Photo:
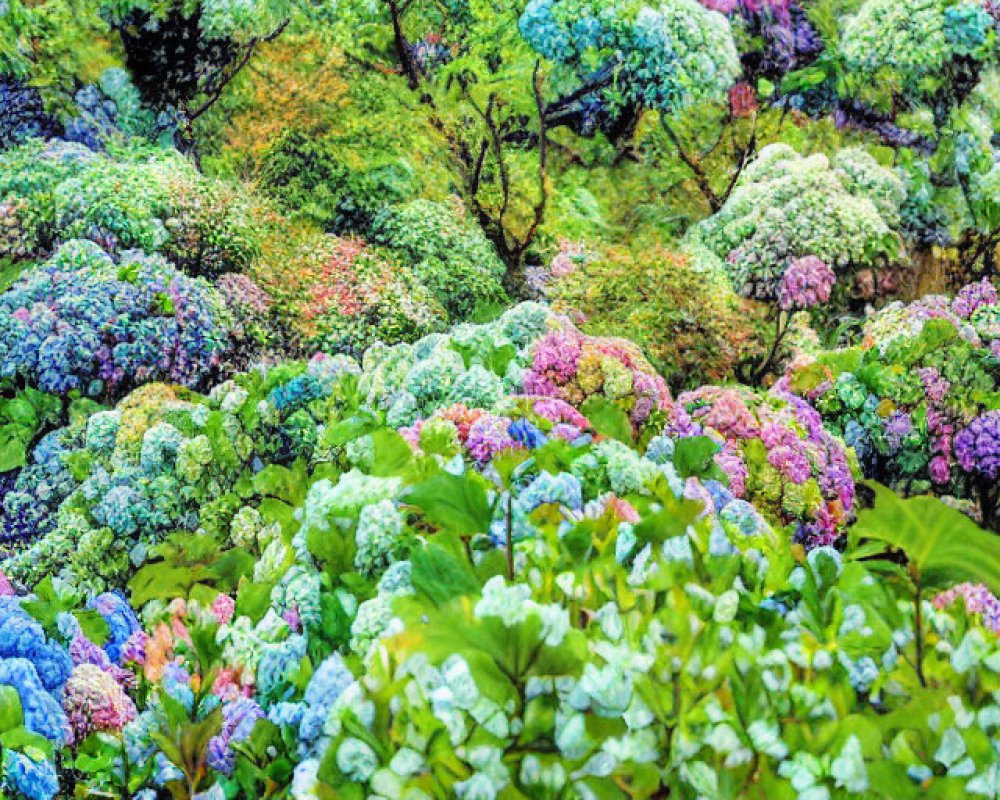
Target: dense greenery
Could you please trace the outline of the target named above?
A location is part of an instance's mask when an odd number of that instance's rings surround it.
[[[341,0],[0,0],[0,797],[15,800],[328,800],[440,800],[1000,798],[1000,16],[997,0]]]

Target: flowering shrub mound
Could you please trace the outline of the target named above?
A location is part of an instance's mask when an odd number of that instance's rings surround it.
[[[800,566],[776,569],[749,556],[709,550],[683,537],[659,548],[650,560],[656,580],[634,567],[630,577],[637,599],[626,609],[610,592],[569,573],[557,584],[512,583],[496,575],[462,599],[433,604],[424,596],[397,600],[399,631],[378,644],[355,682],[322,676],[333,697],[320,712],[326,719],[318,751],[295,768],[296,797],[322,796],[324,791],[349,792],[360,782],[362,790],[403,797],[416,788],[443,796],[502,796],[503,792],[613,795],[623,783],[645,787],[637,796],[650,797],[665,789],[707,796],[725,784],[738,793],[756,791],[874,796],[914,785],[950,756],[941,746],[969,755],[962,783],[970,793],[990,785],[994,751],[973,748],[981,730],[969,723],[979,703],[945,712],[925,755],[905,756],[889,743],[907,741],[907,724],[890,715],[883,726],[866,698],[889,675],[902,677],[906,671],[891,634],[908,630],[912,620],[870,573],[842,565],[838,553],[822,548]],[[822,609],[835,602],[857,610],[844,618],[839,647],[834,646],[833,622]],[[730,672],[739,663],[742,712],[727,705]],[[934,673],[946,685],[960,683],[963,675],[942,658]],[[776,577],[796,587],[778,603],[763,587]],[[948,640],[948,615],[931,610],[935,640]],[[589,565],[587,576],[609,575],[623,569],[608,558]],[[879,633],[864,623],[880,611],[892,621]],[[663,716],[687,707],[683,726],[672,728]],[[683,653],[697,639],[701,659],[695,667]],[[533,554],[542,571],[551,569],[550,553]],[[974,669],[992,684],[995,678],[976,657]],[[886,653],[892,666],[879,669],[874,658]],[[911,707],[888,693],[890,707]],[[665,697],[661,686],[670,679],[676,688]],[[738,612],[743,607],[760,609],[756,617]],[[863,735],[870,722],[881,736]],[[580,608],[590,623],[577,623]]]
[[[452,322],[464,321],[477,307],[506,304],[506,296],[500,284],[506,270],[480,229],[456,218],[455,214],[445,206],[425,200],[417,200],[401,206],[387,206],[376,215],[371,226],[370,241],[390,248],[448,311]]]
[[[300,131],[287,129],[275,136],[261,156],[257,175],[260,189],[275,199],[289,213],[302,216],[313,221],[324,230],[340,234],[367,234],[381,207],[413,199],[415,178],[413,167],[401,160],[382,163],[357,163],[357,157],[328,141],[312,138]],[[371,155],[378,156],[382,149],[372,148]]]
[[[28,272],[0,297],[0,377],[17,378],[46,392],[66,393],[72,390],[91,397],[118,397],[132,387],[148,381],[167,379],[192,388],[203,384],[218,368],[228,348],[231,322],[221,296],[206,282],[183,275],[161,258],[134,251],[122,252],[117,263],[90,241],[68,241],[40,268]]]
[[[291,465],[298,458],[309,459],[318,445],[317,420],[307,410],[310,403],[330,396],[341,361],[328,359],[307,371],[300,365],[274,369],[268,376],[244,375],[238,383],[222,383],[206,398],[160,384],[150,384],[130,394],[118,406],[48,435],[34,451],[32,460],[3,500],[1,523],[19,550],[5,565],[6,573],[29,585],[49,574],[59,573],[77,585],[98,590],[123,583],[135,566],[147,559],[150,547],[169,533],[180,530],[197,531],[228,543],[246,527],[253,528],[253,507],[260,497],[237,487],[253,475],[255,464]]]
[[[42,98],[38,90],[19,78],[6,75],[0,78],[0,140],[5,148],[32,138],[42,138],[58,132],[58,121],[46,112]]]
[[[907,305],[896,303],[886,307],[867,323],[861,348],[825,352],[798,360],[780,385],[810,400],[829,427],[855,449],[864,473],[905,493],[918,494],[930,491],[977,504],[973,510],[985,524],[997,528],[996,466],[997,446],[995,409],[1000,400],[1000,303],[995,289],[987,280],[965,287],[952,299],[933,295]]]
[[[728,22],[724,17],[699,5],[695,0],[670,0],[652,6],[634,2],[609,4],[593,0],[531,0],[520,17],[519,28],[524,39],[541,56],[564,66],[569,74],[585,86],[593,82],[596,103],[611,108],[630,106],[652,108],[667,113],[685,106],[723,97],[739,73],[739,61]],[[612,75],[614,80],[602,80]]]
[[[205,178],[177,151],[136,146],[98,154],[78,144],[53,139],[46,143],[35,140],[0,155],[0,200],[9,207],[25,232],[21,246],[0,252],[0,256],[40,257],[60,243],[77,238],[89,239],[114,254],[132,248],[163,254],[192,275],[216,276],[224,271],[240,271],[257,257],[259,249],[250,208],[233,187]]]
[[[289,321],[299,335],[302,348],[310,353],[320,350],[330,353],[345,353],[357,356],[377,340],[388,343],[407,342],[447,326],[448,315],[432,291],[411,271],[384,257],[360,240],[323,236],[305,241],[290,262],[256,269],[256,276],[261,287],[287,309]]]
[[[949,2],[942,0],[911,0],[897,4],[886,0],[868,0],[845,22],[840,48],[851,69],[859,76],[875,76],[881,71],[890,70],[914,87],[920,86],[921,80],[929,77],[941,80],[947,68],[962,69],[962,61],[983,61],[990,57],[990,47],[995,45],[994,22],[986,3],[973,1]],[[930,89],[935,84],[927,82],[921,89]]]
[[[506,394],[522,394],[553,397],[584,408],[590,398],[607,400],[628,414],[633,424],[640,428],[654,410],[665,408],[670,392],[636,345],[626,340],[586,336],[543,304],[522,303],[489,324],[456,326],[447,334],[432,335],[409,345],[371,348],[365,353],[361,386],[371,402],[385,408],[390,425],[408,424],[442,406],[458,403],[490,408]]]
[[[899,208],[905,197],[903,185],[892,171],[882,167],[862,149],[841,149],[832,161],[822,154],[802,157],[785,143],[764,147],[742,173],[731,195],[718,213],[698,224],[688,236],[727,262],[736,289],[745,296],[774,301],[788,292],[781,283],[785,272],[802,259],[813,256],[832,270],[848,289],[859,271],[887,266],[900,254],[900,240],[895,231],[899,224]],[[856,288],[860,295],[870,294],[863,274]],[[828,275],[819,283],[828,294],[830,282]]]
[[[627,337],[638,344],[673,388],[685,388],[733,379],[738,363],[756,353],[755,328],[760,322],[760,311],[734,293],[728,277],[707,267],[696,257],[658,250],[635,257],[625,252],[612,251],[578,265],[566,258],[554,263],[553,271],[559,273],[545,289],[554,309],[575,319],[588,333]]]
[[[796,539],[812,546],[832,544],[840,537],[853,517],[855,498],[851,464],[842,442],[828,432],[816,410],[798,397],[782,391],[769,394],[755,393],[747,389],[706,386],[679,396],[665,430],[680,435],[707,435],[717,439],[723,448],[713,458],[728,478],[730,490],[738,497],[747,499],[778,524],[793,524]]]

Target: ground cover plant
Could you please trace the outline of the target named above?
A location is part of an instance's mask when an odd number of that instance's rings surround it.
[[[143,2],[0,0],[0,797],[16,800],[390,800],[1000,798],[1000,80],[1000,8],[994,0],[655,0]]]

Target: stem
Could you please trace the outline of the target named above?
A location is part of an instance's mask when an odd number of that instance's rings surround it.
[[[403,73],[406,77],[409,89],[414,90],[418,88],[420,81],[418,72],[409,48],[409,43],[402,30],[401,16],[402,12],[395,0],[389,0],[388,4],[392,23],[394,43]]]
[[[916,650],[916,668],[917,676],[921,686],[926,688],[926,682],[923,670],[923,642],[922,619],[922,592],[919,577],[915,582],[916,587],[915,598],[915,616],[916,634],[915,638]]]
[[[706,173],[699,160],[687,152],[681,143],[679,138],[663,117],[661,120],[661,125],[674,145],[681,159],[693,173],[696,184],[710,206],[712,213],[718,212],[722,204],[711,186]]]
[[[769,353],[751,377],[751,385],[755,387],[760,386],[760,383],[769,370],[781,343],[788,330],[788,323],[789,317],[785,319],[786,324],[782,328],[782,313],[780,307],[777,311],[775,331],[775,337]]]
[[[512,519],[512,492],[508,491],[507,498],[506,529],[507,559],[507,576],[508,582],[512,582],[514,578],[513,530]]]

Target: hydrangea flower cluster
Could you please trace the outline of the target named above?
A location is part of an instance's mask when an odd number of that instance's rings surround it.
[[[92,733],[98,731],[117,732],[136,717],[135,705],[112,674],[93,664],[85,663],[75,667],[63,688],[63,707],[68,717],[71,733],[69,743],[81,743]]]
[[[123,252],[118,263],[90,241],[75,240],[65,243],[41,268],[31,271],[0,296],[0,377],[18,377],[41,390],[63,394],[73,390],[90,397],[112,397],[146,381],[166,379],[191,387],[199,387],[218,365],[228,346],[230,321],[221,298],[208,284],[181,274],[161,258],[136,252]]]
[[[520,391],[526,364],[530,361],[532,344],[550,330],[554,317],[547,305],[523,303],[507,311],[493,322],[479,325],[463,324],[453,327],[448,334],[431,334],[411,344],[403,343],[390,347],[378,344],[365,351],[360,386],[370,405],[386,409],[388,424],[395,426],[411,424],[440,408],[458,403],[472,407],[491,408],[504,396]]]
[[[1000,600],[982,584],[963,582],[936,596],[933,601],[936,608],[946,609],[961,598],[967,612],[971,615],[977,615],[981,618],[983,626],[995,633],[1000,634]]]
[[[955,454],[959,464],[963,469],[988,481],[996,481],[1000,474],[1000,411],[993,410],[976,417],[964,428],[955,435],[954,442]]]
[[[722,447],[715,457],[716,463],[729,478],[729,488],[737,498],[746,498],[780,525],[795,525],[795,538],[812,546],[830,544],[839,538],[853,517],[855,496],[851,462],[842,442],[828,432],[816,410],[799,398],[784,391],[761,395],[746,389],[708,386],[679,396],[665,430],[670,435],[706,435],[716,439]]]
[[[61,703],[74,671],[73,661],[65,646],[46,635],[41,626],[22,606],[23,598],[8,595],[0,598],[0,685],[14,688],[20,701],[23,727],[30,733],[39,735],[50,741],[57,751],[64,745],[72,743],[74,729]],[[7,793],[32,800],[52,800],[59,788],[56,763],[42,753],[27,753],[16,747],[5,746],[0,774],[0,785]],[[102,687],[108,692],[107,696],[132,702],[122,696],[120,685]]]
[[[822,53],[824,45],[822,38],[810,19],[803,4],[794,0],[763,0],[702,0],[702,5],[732,17],[734,34],[741,57],[745,82],[736,84],[730,94],[730,106],[736,116],[756,108],[756,94],[753,87],[761,76],[775,82],[788,73],[811,64]]]
[[[951,61],[963,58],[982,60],[988,57],[987,46],[993,22],[984,3],[971,0],[948,2],[944,0],[908,0],[899,4],[882,0],[867,0],[845,24],[840,49],[851,68],[861,74],[870,75],[888,67],[914,87],[918,86],[922,77],[941,75]]]
[[[995,476],[995,413],[983,401],[997,391],[1000,374],[1000,347],[992,336],[992,315],[1000,311],[995,288],[988,282],[980,282],[961,289],[953,299],[931,295],[909,304],[892,303],[866,322],[861,348],[819,353],[799,358],[779,385],[809,400],[818,410],[827,426],[855,449],[865,475],[909,493],[932,492],[978,502],[981,521],[992,526],[993,500],[981,494],[981,479],[988,485]]]
[[[571,326],[564,326],[548,334],[533,345],[531,361],[523,377],[523,391],[530,395],[556,397],[578,407],[582,406],[590,396],[598,395],[621,404],[637,427],[641,427],[653,411],[664,409],[670,401],[670,395],[665,382],[655,371],[637,346],[627,340],[586,336]]]
[[[782,277],[794,261],[815,256],[840,276],[851,277],[859,268],[877,266],[894,259],[899,250],[899,238],[892,233],[899,226],[899,208],[905,197],[903,184],[891,170],[882,167],[862,149],[841,149],[832,161],[822,154],[802,157],[786,144],[774,144],[763,148],[740,176],[737,185],[719,212],[696,226],[688,238],[703,245],[727,262],[737,290],[746,296],[772,300],[777,299]]]
[[[58,132],[58,121],[46,112],[43,100],[37,89],[22,79],[9,75],[4,75],[0,80],[0,137],[6,143],[16,144],[32,138],[46,138]]]
[[[815,256],[807,256],[792,261],[781,277],[778,289],[778,306],[784,310],[798,310],[811,308],[824,303],[829,300],[831,289],[837,277],[828,265]]]

